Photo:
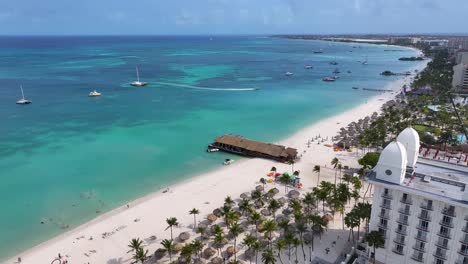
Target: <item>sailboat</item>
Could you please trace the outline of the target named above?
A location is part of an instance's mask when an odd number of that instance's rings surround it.
[[[29,100],[25,99],[24,94],[22,87],[22,85],[20,85],[20,86],[22,97],[23,98],[17,101],[16,100],[16,104],[29,104],[32,102]]]
[[[144,86],[148,84],[147,82],[140,82],[139,75],[139,71],[137,66],[136,69],[137,81],[132,82],[131,85],[133,86],[137,86],[139,87]]]
[[[91,97],[97,97],[103,95],[101,93],[96,91],[95,89],[94,91],[90,92],[88,96]]]
[[[368,65],[368,62],[367,55],[365,59],[362,63],[364,65]]]

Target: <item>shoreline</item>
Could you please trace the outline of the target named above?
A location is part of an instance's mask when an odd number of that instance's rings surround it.
[[[128,241],[132,238],[139,237],[143,239],[152,235],[156,235],[158,241],[162,238],[167,238],[168,231],[164,231],[166,217],[176,216],[183,225],[193,223],[193,218],[186,213],[195,206],[201,209],[200,220],[221,203],[223,198],[228,194],[235,198],[241,193],[249,190],[257,184],[260,177],[265,177],[265,172],[272,166],[276,166],[280,170],[289,170],[289,165],[267,160],[253,158],[240,161],[230,165],[197,175],[170,186],[165,194],[161,189],[129,202],[130,208],[125,205],[113,209],[77,227],[33,247],[12,258],[8,259],[5,263],[16,263],[16,259],[21,255],[22,263],[35,263],[50,262],[59,252],[63,255],[70,255],[69,260],[75,262],[108,263],[112,259],[124,259],[129,257],[125,254]],[[322,145],[314,146],[312,151],[308,151],[305,146],[306,139],[318,134],[330,137],[335,136],[339,128],[368,114],[375,111],[380,112],[381,105],[387,101],[393,99],[403,84],[409,83],[411,78],[406,77],[391,82],[385,87],[392,87],[395,92],[379,93],[374,95],[365,102],[341,113],[319,120],[282,139],[278,143],[298,148],[299,154],[306,150],[302,159],[294,167],[311,175],[309,168],[315,164],[325,165],[330,162],[329,156],[339,155],[343,154],[343,158],[349,157],[348,162],[352,162],[354,153],[335,153]],[[105,239],[101,239],[101,234],[123,226],[126,227]],[[160,247],[158,242],[149,244],[150,253]],[[90,252],[90,248],[99,248],[97,252],[88,257],[81,252]],[[428,62],[425,60],[412,69],[422,70]],[[172,208],[165,208],[169,203]],[[230,190],[223,189],[228,185]],[[87,240],[92,236],[94,240]],[[312,155],[319,153],[325,155]]]

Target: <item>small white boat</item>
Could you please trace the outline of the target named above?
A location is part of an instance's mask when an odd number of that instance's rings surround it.
[[[144,86],[148,84],[147,82],[141,82],[139,78],[139,71],[137,66],[136,69],[137,81],[132,82],[131,84],[132,86],[136,86],[139,87]]]
[[[326,77],[322,79],[322,81],[327,82],[332,82],[336,81],[336,78],[334,77]]]
[[[16,104],[22,104],[22,105],[26,104],[30,104],[32,102],[29,100],[25,99],[22,87],[22,85],[20,85],[21,95],[22,93],[22,98],[20,100],[16,101]]]
[[[235,161],[231,159],[225,159],[225,162],[224,160],[223,165],[229,165],[233,163]]]
[[[304,68],[307,69],[313,69],[313,66],[311,65],[305,65]]]
[[[91,92],[90,92],[88,96],[91,97],[97,97],[103,95],[95,90]]]
[[[295,74],[291,72],[287,72],[286,71],[285,76],[292,76]]]
[[[208,147],[207,152],[219,152],[219,149],[217,148],[209,148]]]
[[[368,65],[368,61],[367,56],[364,61],[361,63],[364,65]]]

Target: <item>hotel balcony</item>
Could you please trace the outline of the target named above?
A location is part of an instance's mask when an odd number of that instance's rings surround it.
[[[393,241],[398,244],[403,245],[405,245],[405,243],[404,239],[399,239],[395,238]]]
[[[468,236],[465,236],[463,237],[459,240],[461,244],[462,243],[468,245]]]
[[[379,217],[385,219],[387,219],[388,221],[389,217],[389,213],[387,212],[385,213],[379,213]]]
[[[425,252],[427,250],[423,247],[419,247],[415,245],[412,247],[415,251],[416,250],[421,252]]]
[[[441,252],[436,250],[436,252],[434,252],[433,256],[438,258],[441,259],[446,260],[447,258],[447,254],[445,252]]]
[[[408,219],[400,218],[399,217],[396,221],[396,222],[404,225],[408,225]]]
[[[421,235],[418,234],[415,238],[415,239],[425,242],[427,242],[428,238],[427,233],[424,233]]]
[[[379,222],[378,227],[384,229],[388,229],[388,226],[380,223]]]
[[[428,214],[419,213],[418,216],[418,218],[424,220],[431,221],[431,216]]]
[[[445,208],[442,210],[442,214],[453,217],[455,217],[455,210],[447,208]]]
[[[445,226],[451,228],[453,228],[454,224],[453,226],[453,221],[447,221],[441,220],[440,223],[440,225]]]
[[[420,262],[424,262],[424,258],[419,256],[419,255],[414,254],[410,257],[414,260]]]
[[[443,232],[443,233],[439,231],[438,233],[437,231],[437,235],[442,237],[450,239],[451,237],[450,233],[448,232]]]
[[[398,211],[403,214],[410,215],[410,211],[408,208],[408,210],[404,207],[403,207],[398,210]]]
[[[383,193],[382,192],[381,197],[389,199],[393,199],[393,196],[389,193]]]
[[[433,210],[433,205],[430,205],[426,203],[422,203],[420,206],[420,208],[428,210],[432,210],[431,211]]]
[[[396,229],[395,232],[398,234],[405,235],[409,234],[408,233],[405,225],[404,228],[400,229]]]
[[[464,227],[462,229],[463,232],[468,233],[468,225]]]
[[[428,232],[429,228],[428,226],[423,226],[419,224],[415,227],[418,229],[423,231]]]
[[[407,199],[402,198],[401,197],[400,202],[405,204],[412,205],[412,199],[410,198],[405,198]]]
[[[399,250],[395,247],[395,248],[392,249],[392,252],[397,253],[395,254],[403,255],[403,249]]]
[[[380,206],[383,208],[387,209],[391,209],[391,204],[389,203],[382,203]]]
[[[460,249],[459,248],[458,253],[464,256],[468,256],[468,250],[464,250],[464,251]]]

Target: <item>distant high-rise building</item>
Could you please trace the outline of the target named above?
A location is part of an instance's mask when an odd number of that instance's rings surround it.
[[[439,264],[468,264],[468,167],[455,162],[439,161],[419,157],[419,150],[420,146],[418,133],[413,128],[407,128],[397,137],[397,141],[390,143],[382,152],[377,165],[369,176],[369,180],[375,187],[370,223],[370,231],[376,230],[382,233],[385,239],[385,247],[377,249],[375,259],[381,263],[416,264],[422,263]]]

